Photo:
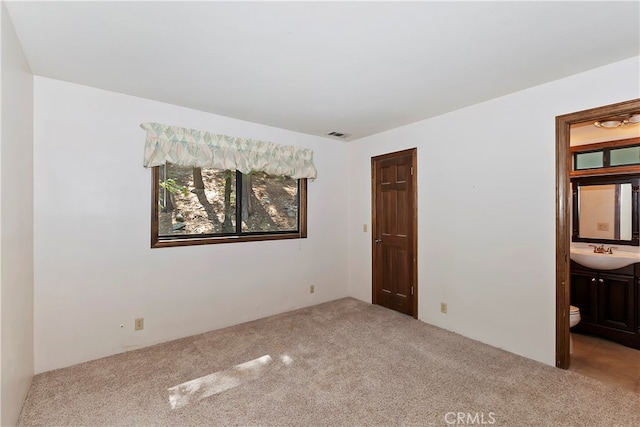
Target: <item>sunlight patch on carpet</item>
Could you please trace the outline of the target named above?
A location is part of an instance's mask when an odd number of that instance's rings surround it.
[[[169,401],[172,409],[177,409],[189,404],[217,394],[258,378],[267,366],[272,364],[273,360],[269,354],[261,357],[235,366],[229,369],[213,373],[175,386],[168,389],[169,393]],[[280,357],[281,362],[286,365],[293,363],[293,359],[285,354]]]

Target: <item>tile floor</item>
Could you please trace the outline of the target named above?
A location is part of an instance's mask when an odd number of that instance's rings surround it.
[[[623,388],[640,394],[640,350],[633,349],[602,338],[583,334],[572,333],[574,350],[570,360],[570,370],[601,381],[616,384]]]

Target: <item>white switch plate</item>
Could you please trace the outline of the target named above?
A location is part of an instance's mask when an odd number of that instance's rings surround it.
[[[363,232],[365,232],[365,234],[368,230],[368,226],[367,224],[363,224]]]

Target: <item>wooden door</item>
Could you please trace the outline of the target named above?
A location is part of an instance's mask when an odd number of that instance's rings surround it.
[[[372,217],[373,288],[372,302],[417,318],[417,268],[416,263],[417,255],[416,220],[417,216],[416,189],[416,148],[372,158]]]

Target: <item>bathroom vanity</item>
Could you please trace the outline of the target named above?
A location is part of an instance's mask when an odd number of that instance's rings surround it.
[[[582,321],[571,330],[574,332],[582,332],[601,336],[629,347],[640,349],[640,263],[631,264],[625,267],[613,270],[598,270],[586,267],[572,260],[571,265],[571,305],[579,307]]]

